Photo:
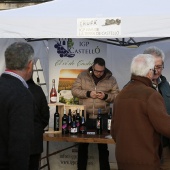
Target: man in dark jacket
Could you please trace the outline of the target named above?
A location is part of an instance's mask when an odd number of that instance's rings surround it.
[[[170,138],[170,116],[167,114],[164,102],[162,96],[154,89],[152,85],[152,81],[154,74],[155,70],[154,68],[155,64],[155,60],[153,56],[149,54],[141,54],[133,58],[131,65],[131,82],[128,83],[118,95],[115,100],[112,120],[111,125],[111,134],[116,143],[116,158],[119,170],[160,170],[160,157],[159,153],[160,143],[160,133]]]
[[[49,109],[45,94],[44,93],[41,87],[34,83],[33,79],[32,78],[28,80],[27,83],[32,94],[33,95],[36,106],[34,120],[34,137],[33,142],[31,148],[31,153],[29,166],[29,170],[39,170],[39,164],[40,156],[43,150],[43,136],[44,128],[48,125],[49,119]]]
[[[33,68],[33,60],[34,50],[29,44],[21,42],[17,42],[12,44],[6,49],[5,54],[6,71],[1,75],[0,80],[0,141],[0,170],[28,170],[31,143],[33,138],[34,128],[33,124],[34,118],[34,104],[32,96],[28,89],[28,85],[27,85],[26,81],[31,77]]]
[[[150,54],[154,56],[155,58],[155,72],[152,82],[153,80],[153,82],[155,86],[158,91],[162,96],[165,102],[167,112],[170,116],[170,87],[169,82],[165,79],[167,78],[162,75],[162,71],[164,68],[164,58],[165,58],[164,54],[162,50],[154,46],[152,46],[146,49],[145,48],[144,54]],[[170,170],[170,139],[164,136],[162,136],[162,144],[163,150],[162,155],[161,166],[161,170]]]

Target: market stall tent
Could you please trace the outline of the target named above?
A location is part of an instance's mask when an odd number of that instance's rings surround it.
[[[136,55],[143,52],[144,49],[149,46],[154,45],[160,48],[164,51],[166,56],[165,61],[165,68],[162,73],[167,77],[168,81],[170,81],[170,74],[169,76],[170,69],[169,65],[170,59],[170,54],[169,41],[154,42],[148,45],[147,40],[156,38],[170,37],[170,12],[169,8],[170,4],[170,0],[151,0],[147,1],[141,0],[127,0],[129,1],[121,0],[55,0],[53,1],[31,6],[10,10],[0,11],[0,48],[1,54],[0,61],[0,72],[2,73],[5,68],[3,54],[7,46],[15,41],[20,41],[33,40],[29,42],[34,47],[36,59],[40,59],[44,73],[46,83],[49,84],[49,44],[50,39],[65,38],[86,38],[86,40],[91,39],[98,40],[107,42],[109,44],[109,40],[115,38],[119,41],[117,38],[126,38],[133,37],[135,41],[139,41],[144,40],[147,43],[135,48],[126,48],[121,46],[119,47],[111,45],[107,45],[107,56],[100,56],[105,58],[108,68],[112,71],[118,82],[120,89],[129,81],[130,75],[129,71],[131,59]],[[118,27],[119,33],[118,35],[104,34],[106,35],[82,35],[78,34],[80,27],[80,21],[87,20],[93,21],[94,18],[97,22],[115,19],[117,17],[120,21],[119,25],[112,24],[107,26],[97,25],[97,29],[103,28],[107,30],[110,27],[114,29],[114,26]],[[57,163],[55,158],[53,166]],[[86,29],[89,27],[86,24]],[[90,29],[93,29],[92,24]],[[39,41],[33,41],[35,40],[41,40]]]

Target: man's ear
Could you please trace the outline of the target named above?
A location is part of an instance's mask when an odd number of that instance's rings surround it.
[[[146,76],[147,77],[151,80],[152,80],[153,76],[153,71],[150,70]]]
[[[28,66],[28,72],[32,71],[30,72],[32,72],[33,66],[33,60],[30,60],[28,63],[27,68]]]
[[[32,76],[33,72],[33,60],[30,60],[27,65],[26,70],[28,78],[29,80],[30,76]]]

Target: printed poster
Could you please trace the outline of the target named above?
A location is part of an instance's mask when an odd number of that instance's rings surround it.
[[[55,85],[58,93],[57,98],[57,102],[61,102],[67,104],[78,104],[78,99],[74,98],[71,93],[71,88],[73,83],[77,77],[78,74],[88,68],[93,64],[94,58],[99,57],[105,58],[106,54],[106,44],[86,39],[74,39],[68,38],[70,39],[55,39],[49,41],[49,91],[52,86],[52,79],[55,79],[56,84]],[[52,170],[58,169],[63,170],[69,169],[70,170],[77,170],[77,151],[78,149],[76,145],[75,147],[68,149],[50,157],[50,164]],[[99,169],[98,154],[97,144],[89,144],[89,149],[88,170]],[[50,142],[50,154],[58,150],[74,145],[74,143],[60,142]],[[50,110],[50,122],[49,126],[53,127],[53,116],[56,109],[52,108]]]

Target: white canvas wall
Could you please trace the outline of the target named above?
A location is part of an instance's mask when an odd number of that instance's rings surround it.
[[[44,78],[40,77],[40,80],[42,80],[42,79],[46,82],[48,82],[49,73],[49,67],[48,48],[48,43],[45,41],[38,41],[34,42],[27,42],[28,43],[34,48],[34,57],[35,63],[39,58],[41,66],[43,70],[43,74]],[[0,38],[0,74],[2,74],[4,72],[5,68],[5,62],[4,53],[7,47],[11,44],[15,42],[20,42],[18,41],[26,42],[25,40],[26,39],[21,38],[15,39],[17,38]],[[48,95],[48,83],[47,84],[47,89],[44,89],[45,94]]]
[[[164,67],[165,67],[162,73],[166,76],[168,81],[170,81],[170,41],[161,41],[163,42],[148,43],[150,44],[141,45],[140,47],[136,48],[132,48],[120,47],[111,45],[107,45],[107,54],[106,58],[107,66],[113,73],[113,74],[116,78],[120,89],[122,89],[125,84],[130,80],[130,66],[132,58],[138,54],[143,53],[144,49],[150,46],[155,46],[161,49],[162,49],[165,54],[165,60]]]

